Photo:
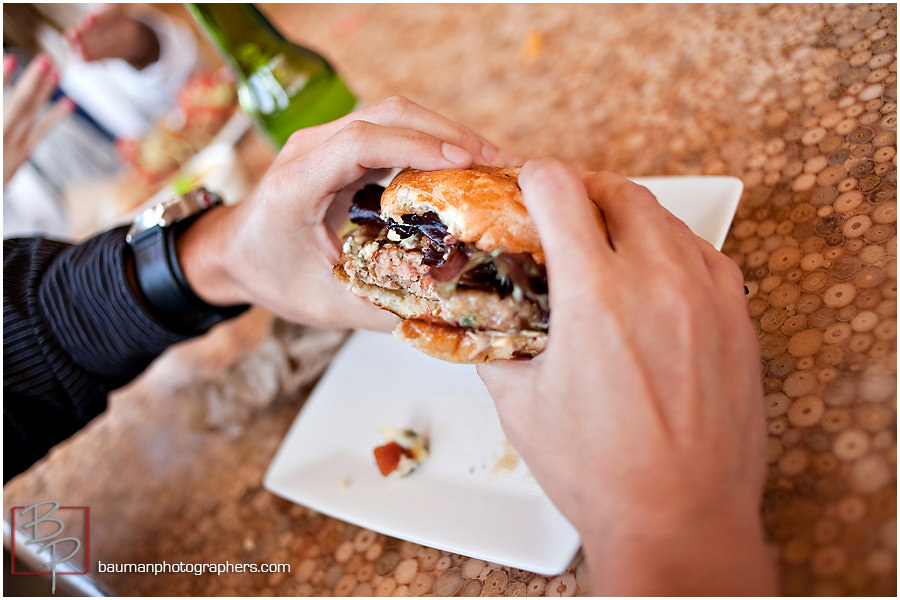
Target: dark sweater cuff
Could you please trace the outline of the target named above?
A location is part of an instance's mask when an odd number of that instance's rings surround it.
[[[86,371],[104,379],[114,388],[125,384],[147,367],[160,353],[173,344],[188,339],[192,336],[170,331],[157,322],[144,308],[136,296],[126,276],[125,265],[126,252],[131,252],[125,241],[126,226],[100,234],[82,244],[67,248],[58,255],[49,268],[40,288],[40,298],[53,332],[66,352]]]

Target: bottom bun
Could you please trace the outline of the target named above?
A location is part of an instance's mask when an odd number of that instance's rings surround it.
[[[490,362],[496,360],[533,357],[545,349],[547,338],[547,333],[535,331],[524,331],[513,333],[467,330],[452,326],[416,319],[407,319],[398,324],[393,333],[398,340],[410,343],[417,350],[444,361],[469,364]]]

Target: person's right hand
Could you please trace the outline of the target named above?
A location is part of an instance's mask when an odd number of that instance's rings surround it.
[[[597,595],[754,595],[774,592],[774,569],[765,550],[759,509],[765,470],[765,436],[760,358],[756,333],[747,315],[742,276],[738,267],[664,209],[646,189],[610,173],[591,173],[582,178],[561,162],[546,159],[525,163],[519,179],[527,209],[536,223],[546,257],[552,313],[547,350],[530,361],[501,361],[478,368],[494,400],[505,432],[544,490],[580,533]],[[604,215],[609,238],[604,232],[598,207]]]
[[[398,96],[366,108],[331,123],[298,131],[291,137],[251,195],[237,205],[219,208],[201,216],[178,240],[178,252],[187,279],[203,300],[219,305],[246,303],[261,305],[285,320],[312,325],[390,330],[397,321],[393,315],[352,294],[331,273],[342,249],[336,227],[346,222],[351,193],[376,176],[384,176],[386,169],[411,167],[424,170],[467,167],[474,162],[502,167],[513,159],[465,127]]]
[[[36,145],[50,130],[59,121],[73,110],[74,105],[69,99],[63,98],[54,103],[49,109],[45,110],[45,105],[59,82],[59,73],[46,55],[39,55],[28,64],[4,101],[3,118],[3,185],[7,183],[19,168],[28,158]],[[3,65],[3,85],[5,91],[17,64],[15,56],[5,55]]]

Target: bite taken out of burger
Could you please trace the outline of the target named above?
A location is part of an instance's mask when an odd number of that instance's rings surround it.
[[[369,185],[356,194],[348,215],[356,227],[344,238],[342,253],[333,273],[354,293],[403,318],[393,335],[427,354],[449,362],[474,363],[535,356],[545,348],[550,317],[546,271],[537,231],[525,208],[517,181],[519,169],[476,166],[466,169],[431,171],[404,170],[385,188]]]

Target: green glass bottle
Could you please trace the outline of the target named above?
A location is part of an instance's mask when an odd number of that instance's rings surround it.
[[[253,4],[187,4],[188,9],[238,76],[238,94],[241,106],[279,149],[294,131],[334,120],[352,111],[356,104],[356,98],[326,59],[314,51],[288,41],[280,33]]]

